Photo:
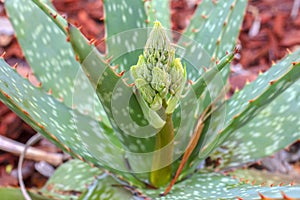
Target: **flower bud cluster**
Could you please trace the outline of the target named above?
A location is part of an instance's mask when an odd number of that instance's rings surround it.
[[[140,55],[137,65],[131,66],[131,73],[134,79],[135,85],[140,92],[143,98],[148,104],[151,109],[158,110],[164,106],[166,113],[172,113],[176,107],[186,81],[186,72],[181,63],[180,59],[175,57],[175,51],[170,42],[165,31],[159,22],[155,22],[153,30],[151,32],[144,49],[143,55]]]

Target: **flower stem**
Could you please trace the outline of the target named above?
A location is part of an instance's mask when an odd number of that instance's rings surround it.
[[[156,138],[155,151],[153,156],[152,167],[153,170],[150,174],[150,182],[156,187],[160,187],[165,185],[170,181],[172,174],[172,165],[173,149],[173,145],[174,131],[172,119],[172,114],[167,114],[166,122],[163,128],[157,133]]]

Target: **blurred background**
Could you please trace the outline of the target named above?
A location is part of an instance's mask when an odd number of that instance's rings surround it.
[[[275,62],[286,55],[288,51],[292,51],[300,46],[300,13],[299,15],[300,0],[249,0],[249,4],[241,30],[238,43],[243,48],[241,52],[234,61],[231,66],[232,72],[230,78],[231,87],[228,95],[230,95],[237,89],[242,88],[247,81],[253,81],[259,73],[265,71]],[[103,8],[101,0],[52,0],[55,7],[72,22],[82,26],[82,31],[89,39],[94,38],[100,41],[104,37]],[[0,55],[6,51],[5,59],[12,67],[15,63],[19,63],[18,72],[24,76],[28,76],[33,84],[37,84],[37,81],[32,74],[14,35],[14,31],[7,17],[3,3],[0,3]],[[273,173],[282,173],[287,175],[291,179],[300,178],[300,140],[284,150],[279,152],[273,156],[262,160],[247,167],[254,167],[261,170],[267,170]],[[33,130],[0,102],[0,146],[5,144],[13,148],[17,146],[21,147],[27,140],[35,134]],[[25,179],[25,183],[27,187],[41,187],[52,173],[54,166],[27,159],[23,166],[23,175]],[[182,32],[189,22],[189,19],[197,6],[202,1],[196,0],[171,0],[172,14],[172,28],[177,31]],[[17,173],[18,155],[14,155],[5,151],[0,150],[0,186],[18,186]],[[48,153],[55,153],[55,155],[62,155],[62,152],[52,144],[43,138],[34,147]],[[103,46],[101,51],[105,50]]]

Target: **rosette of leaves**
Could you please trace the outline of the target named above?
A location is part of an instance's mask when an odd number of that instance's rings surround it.
[[[272,154],[300,138],[299,105],[300,50],[288,54],[285,58],[240,91],[227,100],[209,94],[210,82],[220,73],[222,80],[227,80],[229,64],[235,53],[234,46],[248,1],[242,0],[217,1],[205,0],[198,6],[184,34],[196,43],[187,43],[182,36],[177,45],[185,47],[187,57],[199,58],[199,65],[205,65],[208,70],[195,71],[185,59],[178,60],[176,50],[169,46],[167,36],[158,30],[148,36],[153,40],[143,40],[147,32],[143,35],[136,34],[122,42],[118,37],[119,33],[155,25],[154,30],[160,26],[155,20],[159,20],[164,27],[170,27],[170,16],[169,1],[121,1],[110,0],[104,1],[106,34],[106,55],[102,54],[73,26],[57,13],[49,1],[29,0],[5,0],[5,6],[25,56],[36,76],[42,83],[38,87],[32,86],[28,80],[23,78],[1,58],[0,63],[0,99],[30,125],[63,150],[79,160],[70,161],[60,167],[42,190],[29,192],[33,199],[128,199],[136,198],[171,199],[184,199],[287,198],[299,198],[299,185],[284,185],[273,187],[263,186],[240,181],[220,173],[198,168],[199,164],[217,152],[221,146],[228,148],[228,153],[222,155],[225,161],[220,169],[237,166]],[[184,150],[175,162],[157,168],[155,163],[163,162],[161,154],[154,154],[151,160],[143,160],[127,152],[143,153],[155,150],[168,144],[173,148],[166,153],[167,160],[177,153],[178,148],[175,144],[184,140]],[[126,124],[117,124],[114,113],[125,117],[132,117],[138,126],[152,125],[155,134],[146,138],[137,138],[131,135],[125,134]],[[124,96],[126,90],[133,92],[127,105],[131,114],[112,110],[113,92],[117,85],[120,89],[117,96]],[[130,52],[136,41],[145,41],[146,49],[130,54],[125,54],[115,59],[107,59],[121,52]],[[123,81],[123,73],[110,68],[116,64],[120,64],[120,70],[132,71],[134,86]],[[2,197],[13,198],[21,198],[19,190],[2,188],[0,192]],[[73,95],[78,88],[91,93],[93,98],[84,98],[76,102]],[[179,113],[184,102],[197,105],[197,109]],[[144,173],[135,173],[136,169],[155,169]],[[187,90],[184,86],[186,78],[191,81]],[[165,191],[169,181],[173,189]],[[197,101],[189,102],[190,93]],[[128,129],[133,132],[138,127],[132,126]],[[249,173],[243,169],[238,176]],[[155,43],[155,38],[166,43]],[[138,168],[133,165],[133,161],[138,161]],[[118,147],[122,151],[117,151],[112,147]],[[186,65],[186,70],[182,67],[182,63]]]

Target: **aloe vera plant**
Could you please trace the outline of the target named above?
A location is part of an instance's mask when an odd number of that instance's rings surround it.
[[[172,32],[162,27],[170,27],[169,2],[156,0],[148,1],[135,0],[129,1],[104,0],[106,36],[105,42],[106,50],[105,54],[99,53],[92,41],[88,41],[76,27],[60,16],[48,0],[5,0],[5,6],[27,60],[41,84],[36,88],[27,79],[22,77],[0,57],[0,99],[30,125],[63,150],[76,158],[62,165],[40,191],[31,191],[31,197],[35,199],[148,199],[213,199],[290,198],[299,198],[300,188],[297,184],[272,187],[250,184],[199,166],[209,156],[220,156],[224,159],[218,170],[234,167],[272,154],[300,138],[299,106],[300,49],[290,54],[229,99],[225,99],[227,80],[230,62],[238,51],[234,46],[247,4],[247,0],[210,1],[203,0],[196,10],[191,22],[176,45],[172,41]],[[21,195],[12,189],[6,190],[1,189],[0,194],[15,197]],[[241,170],[238,176],[249,174],[247,170]],[[220,147],[228,149],[227,153],[221,152]]]

